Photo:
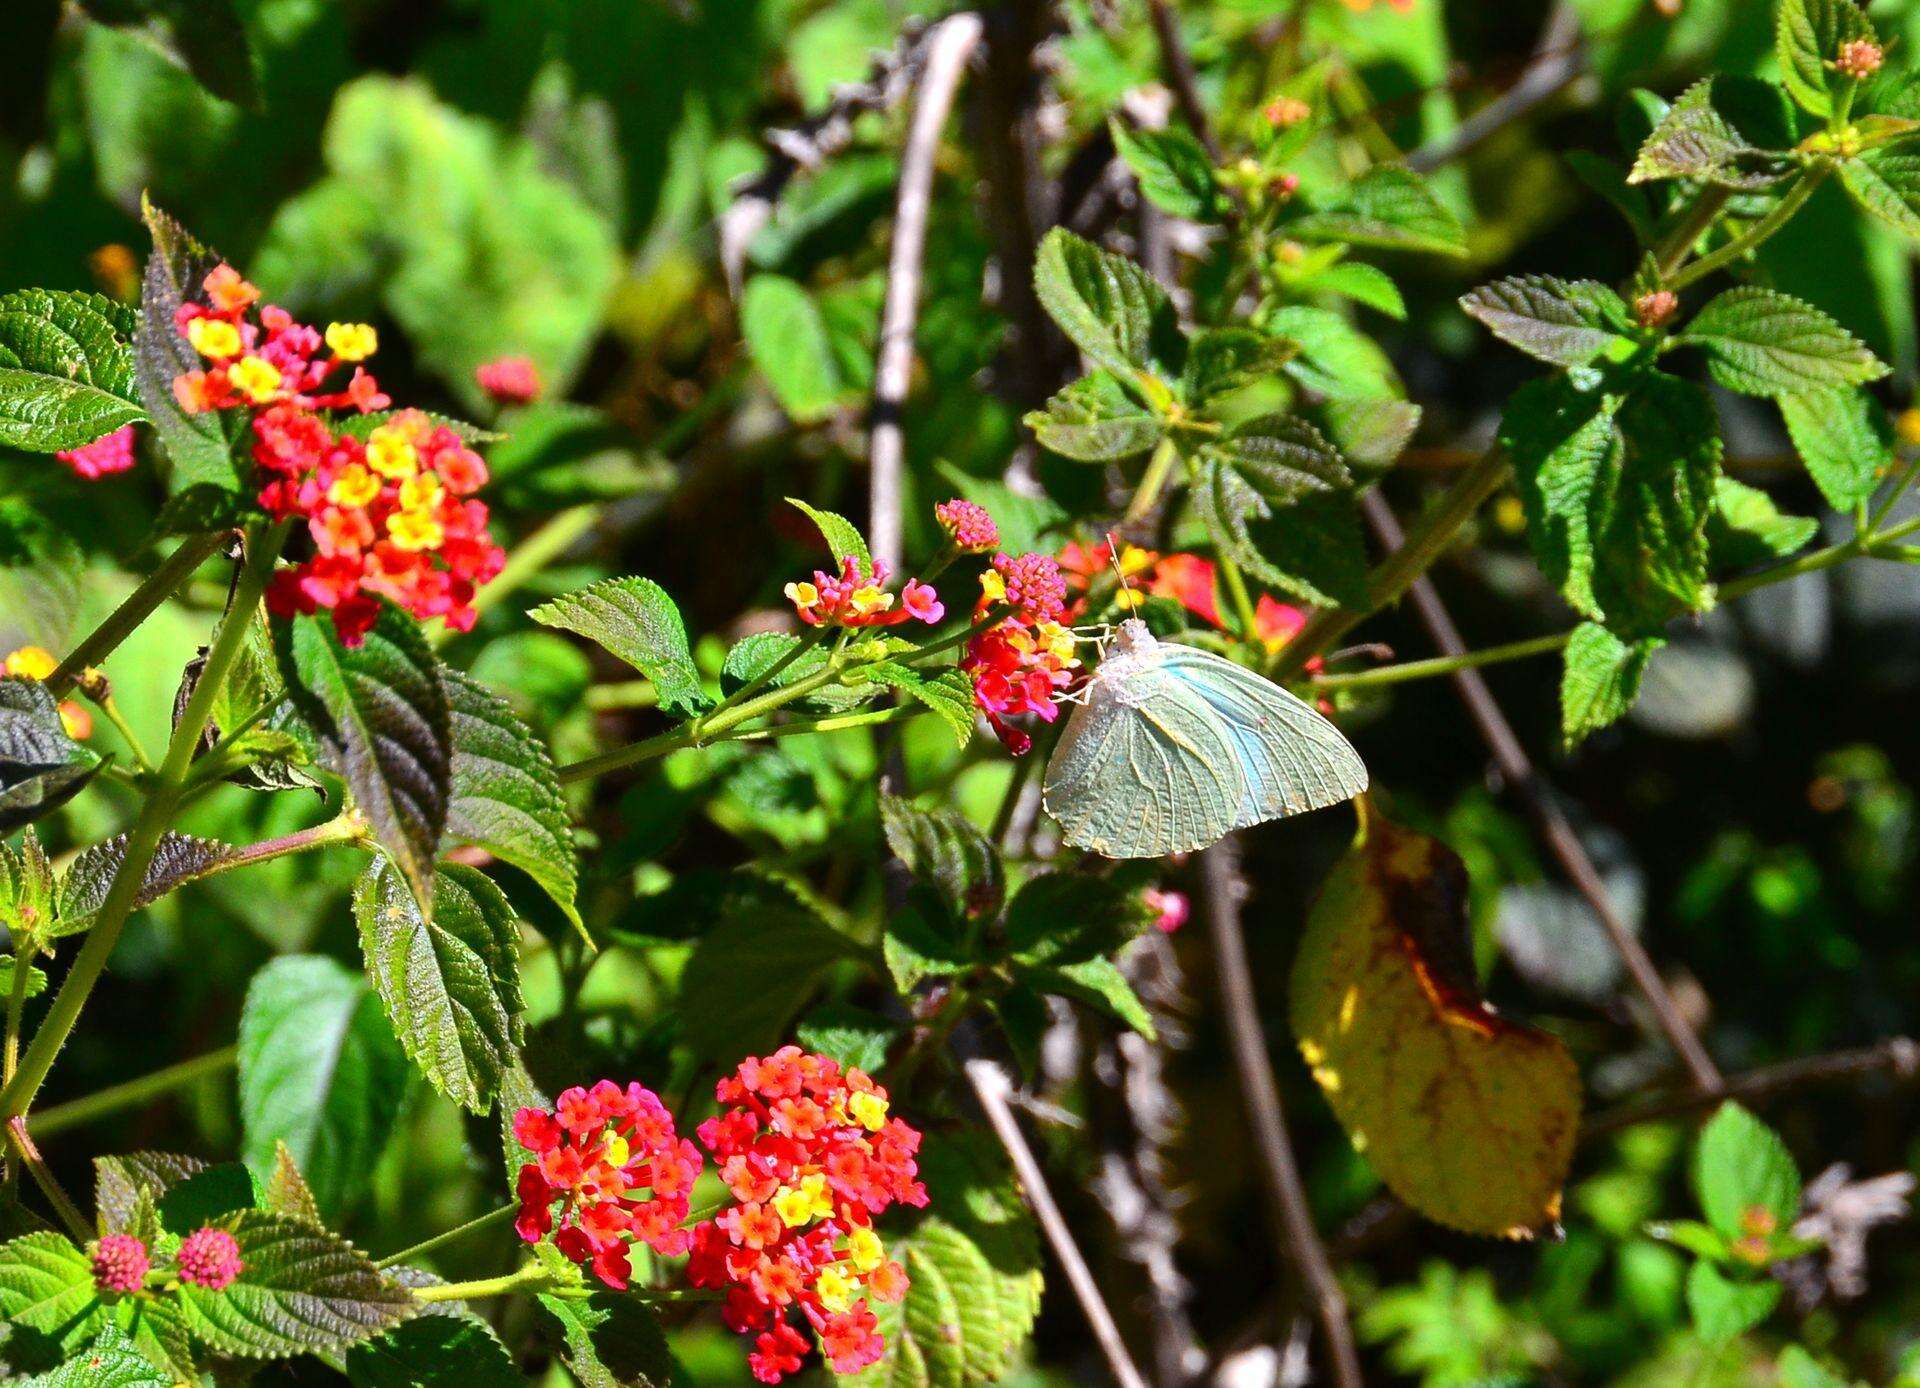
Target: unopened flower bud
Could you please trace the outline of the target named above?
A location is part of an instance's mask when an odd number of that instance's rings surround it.
[[[1640,326],[1649,329],[1661,327],[1671,320],[1679,306],[1679,298],[1673,291],[1661,289],[1649,292],[1638,297],[1634,303],[1635,317]]]
[[[1857,81],[1869,77],[1880,69],[1884,60],[1884,51],[1880,45],[1868,39],[1856,39],[1841,45],[1832,65],[1838,72]]]

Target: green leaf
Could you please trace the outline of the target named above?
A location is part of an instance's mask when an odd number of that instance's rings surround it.
[[[1014,1365],[1037,1314],[1042,1283],[1037,1236],[1015,1181],[997,1147],[978,1129],[929,1137],[919,1156],[930,1203],[900,1235],[888,1235],[889,1253],[904,1264],[912,1284],[902,1304],[875,1306],[887,1347],[877,1364],[842,1382],[862,1388],[952,1388],[998,1380]]]
[[[956,747],[965,747],[975,732],[975,707],[971,680],[959,670],[946,670],[930,680],[913,668],[886,662],[858,668],[857,672],[864,680],[895,688],[939,717],[954,738]]]
[[[484,1323],[462,1317],[426,1314],[405,1322],[377,1338],[356,1343],[346,1355],[346,1377],[357,1388],[522,1388],[527,1381],[514,1365],[505,1348]]]
[[[16,969],[23,966],[17,955],[0,956],[0,996],[10,997],[13,989]],[[27,984],[23,997],[29,999],[39,996],[45,991],[47,984],[46,974],[39,968],[29,963],[24,965],[27,970]]]
[[[1111,959],[1096,957],[1054,967],[1035,970],[1025,975],[1024,982],[1039,992],[1065,997],[1094,1008],[1122,1022],[1150,1042],[1158,1041],[1157,1029],[1153,1018],[1118,965]]]
[[[1255,576],[1315,604],[1359,605],[1365,602],[1366,556],[1353,507],[1350,473],[1336,451],[1310,423],[1296,416],[1268,416],[1247,422],[1220,441],[1204,445],[1196,454],[1197,474],[1192,494],[1196,511],[1218,547]]]
[[[1171,310],[1164,290],[1145,268],[1128,259],[1105,251],[1058,226],[1043,238],[1035,263],[1035,289],[1040,302],[1059,327],[1096,367],[1104,368],[1125,379],[1134,379],[1148,364],[1157,321]]]
[[[1730,1241],[1757,1236],[1768,1238],[1787,1230],[1800,1213],[1801,1178],[1790,1154],[1777,1134],[1738,1103],[1723,1103],[1697,1140],[1691,1172],[1695,1193],[1709,1226]]]
[[[1566,367],[1586,366],[1616,347],[1630,323],[1627,306],[1613,290],[1595,280],[1567,281],[1544,275],[1515,276],[1482,286],[1459,299],[1462,308],[1505,342],[1538,359]]]
[[[324,1224],[317,1200],[285,1142],[279,1140],[275,1145],[273,1164],[260,1197],[260,1208],[314,1225]]]
[[[205,89],[221,99],[256,112],[264,109],[248,33],[232,0],[83,0],[79,7],[99,23],[134,27],[157,52],[192,76]]]
[[[1712,1261],[1723,1261],[1729,1254],[1728,1242],[1706,1224],[1693,1220],[1681,1219],[1654,1223],[1644,1227],[1648,1236]]]
[[[1341,295],[1398,321],[1404,321],[1407,316],[1406,304],[1400,290],[1392,278],[1376,267],[1362,262],[1342,262],[1327,267],[1305,278],[1299,286],[1307,290]]]
[[[246,1162],[265,1181],[284,1159],[294,1162],[322,1215],[336,1216],[367,1189],[376,1164],[392,1136],[406,1096],[407,1059],[363,977],[333,960],[318,956],[284,956],[268,963],[250,982],[239,1026],[238,1086]]]
[[[0,445],[36,452],[50,452],[79,447],[129,423],[146,419],[134,384],[132,338],[136,317],[121,304],[98,295],[26,290],[0,295]]]
[[[1276,376],[1294,352],[1291,344],[1258,331],[1244,328],[1217,328],[1198,331],[1190,340],[1180,382],[1180,395],[1191,408],[1204,411],[1209,403]]]
[[[1723,387],[1750,395],[1771,396],[1830,386],[1862,384],[1882,377],[1890,370],[1861,342],[1823,311],[1785,294],[1754,286],[1739,286],[1720,294],[1696,315],[1678,340],[1702,348],[1708,355],[1710,373]]]
[[[208,1168],[206,1162],[191,1156],[151,1152],[137,1152],[96,1158],[95,1206],[102,1233],[135,1233],[142,1208],[150,1212],[173,1186]]]
[[[1043,447],[1063,457],[1082,462],[1115,462],[1148,451],[1158,442],[1164,428],[1163,420],[1133,399],[1113,374],[1097,369],[1055,393],[1041,410],[1030,411],[1022,420]]]
[[[182,1237],[228,1216],[254,1208],[258,1201],[258,1191],[251,1174],[241,1162],[226,1162],[205,1167],[168,1186],[157,1202],[156,1212],[162,1229],[169,1234]]]
[[[933,888],[917,885],[909,892],[906,905],[887,914],[881,952],[889,975],[900,994],[909,994],[926,979],[959,977],[973,971],[978,962],[960,917],[946,907],[945,902]]]
[[[375,624],[358,647],[346,647],[325,615],[297,616],[275,630],[279,663],[291,703],[317,736],[322,760],[345,781],[357,810],[423,902],[428,900],[433,861],[445,826],[451,786],[452,715],[439,664],[416,621],[385,602]]]
[[[1318,413],[1329,439],[1357,474],[1374,476],[1393,466],[1415,434],[1422,416],[1421,407],[1403,400],[1383,398],[1350,398],[1325,401]]]
[[[96,754],[67,736],[56,702],[41,682],[15,677],[0,678],[0,835],[6,834],[51,812],[80,791],[102,765]]]
[[[1006,948],[1012,961],[1027,967],[1068,964],[1107,954],[1126,944],[1151,924],[1152,917],[1139,892],[1109,878],[1066,872],[1050,872],[1038,874],[1024,883],[1008,905],[1004,926]]]
[[[849,559],[856,560],[863,572],[872,573],[872,562],[866,541],[857,527],[845,518],[833,512],[815,507],[798,498],[788,497],[788,502],[803,512],[815,523],[833,556],[836,564],[843,564]]]
[[[432,916],[425,918],[405,880],[386,859],[376,859],[356,882],[352,901],[371,982],[406,1053],[438,1090],[470,1110],[486,1111],[520,1040],[524,1005],[520,994],[517,921],[500,889],[476,869],[444,864],[434,872]]]
[[[1872,149],[1840,162],[1838,171],[1842,184],[1857,205],[1870,214],[1886,222],[1910,238],[1920,238],[1920,154],[1907,145],[1894,145]]]
[[[17,1336],[22,1329],[50,1338],[52,1347],[63,1357],[99,1331],[109,1315],[94,1286],[89,1256],[61,1234],[49,1231],[26,1235],[0,1245],[0,1320]]]
[[[584,1299],[540,1294],[538,1301],[562,1330],[560,1357],[582,1388],[665,1388],[672,1372],[666,1341],[655,1311],[633,1297],[597,1292]]]
[[[1423,177],[1401,165],[1379,165],[1367,171],[1351,184],[1337,203],[1284,224],[1285,234],[1299,241],[1330,242],[1451,255],[1466,254],[1465,232],[1455,215],[1439,200]]]
[[[582,635],[641,672],[654,684],[662,710],[684,718],[704,710],[711,703],[699,683],[682,618],[674,602],[658,584],[641,577],[606,579],[531,610],[528,615],[537,623]]]
[[[445,666],[440,671],[450,702],[452,725],[452,783],[445,832],[445,842],[475,845],[530,876],[573,923],[584,931],[575,903],[577,872],[571,820],[547,747],[504,700],[470,676]]]
[[[154,521],[153,532],[156,536],[184,536],[238,528],[261,512],[255,499],[212,482],[198,482],[169,497],[161,506]]]
[[[1852,1380],[1828,1369],[1799,1345],[1789,1345],[1782,1352],[1776,1368],[1781,1388],[1853,1388]]]
[[[1399,398],[1402,394],[1391,363],[1380,346],[1337,313],[1306,305],[1288,305],[1265,315],[1262,326],[1274,337],[1291,344],[1296,353],[1286,364],[1286,373],[1309,391],[1335,399]]]
[[[830,1003],[815,1009],[796,1025],[793,1039],[805,1050],[831,1057],[843,1066],[875,1073],[884,1066],[889,1048],[903,1035],[903,1028],[866,1009],[843,1003]]]
[[[49,1372],[14,1381],[17,1388],[173,1388],[174,1378],[162,1372],[137,1350],[124,1331],[113,1325],[104,1327],[93,1341],[57,1368]]]
[[[143,215],[154,245],[144,275],[140,320],[135,336],[135,374],[139,399],[156,430],[172,467],[171,490],[182,491],[197,484],[210,484],[232,492],[240,486],[234,459],[235,436],[229,432],[228,415],[241,412],[186,414],[173,394],[173,382],[181,375],[205,365],[175,325],[175,314],[184,302],[201,298],[204,277],[224,259],[197,241],[173,218],[143,200]]]
[[[1710,1262],[1698,1261],[1690,1269],[1685,1286],[1686,1300],[1696,1333],[1710,1345],[1724,1344],[1764,1321],[1779,1302],[1784,1290],[1782,1284],[1773,1280],[1733,1281]]]
[[[61,875],[56,888],[55,921],[49,935],[57,938],[83,932],[91,927],[124,861],[127,836],[123,834],[84,849]],[[214,873],[238,858],[238,849],[222,842],[169,831],[162,836],[145,870],[131,909],[139,910],[185,884]]]
[[[801,284],[783,276],[759,273],[747,282],[740,303],[740,329],[752,360],[766,379],[781,407],[798,423],[807,424],[826,419],[856,398],[856,392],[839,369],[828,328],[818,305]]]
[[[1218,219],[1219,193],[1215,183],[1212,161],[1198,139],[1184,127],[1170,126],[1161,130],[1134,130],[1117,117],[1108,119],[1114,146],[1138,179],[1142,194],[1153,204],[1173,216],[1204,223]]]
[[[1785,88],[1804,108],[1816,116],[1827,117],[1834,112],[1834,92],[1853,83],[1829,67],[1844,43],[1874,39],[1874,29],[1863,12],[1849,0],[1782,0],[1777,8],[1775,46]]]
[[[1728,188],[1755,192],[1776,182],[1794,167],[1778,151],[1792,143],[1792,117],[1776,88],[1755,79],[1723,75],[1697,81],[1676,100],[1642,145],[1627,179],[1630,184],[1678,178],[1696,179]]]
[[[959,812],[945,807],[922,808],[884,791],[880,797],[881,820],[887,845],[915,877],[937,888],[954,914],[964,917],[991,917],[997,914],[1006,892],[1005,876],[999,853],[984,831]]]
[[[828,922],[816,905],[795,885],[772,875],[744,871],[731,878],[718,912],[718,924],[698,941],[681,977],[680,1012],[685,1038],[701,1057],[730,1062],[747,1053],[761,1053],[780,1042],[795,1015],[817,989],[825,972],[839,961],[864,957],[858,943]]]
[[[10,936],[35,935],[46,931],[54,919],[54,881],[51,866],[35,832],[29,828],[16,848],[0,843],[0,923]]]
[[[1783,514],[1766,493],[1723,475],[1716,483],[1714,510],[1709,520],[1707,536],[1712,561],[1716,568],[1742,568],[1791,556],[1801,550],[1820,533],[1817,519]]]
[[[1597,623],[1581,623],[1566,648],[1560,694],[1563,743],[1570,748],[1624,716],[1635,702],[1647,664],[1664,641],[1650,637],[1628,642]]]
[[[721,689],[728,695],[755,679],[802,644],[802,638],[784,632],[760,632],[748,634],[728,650],[721,670]],[[808,712],[840,713],[872,701],[879,693],[878,688],[829,684],[796,701],[791,707]],[[823,669],[828,659],[828,649],[817,643],[810,649],[802,652],[774,676],[765,687],[778,689]]]
[[[416,1310],[407,1288],[381,1274],[361,1252],[332,1233],[278,1214],[252,1210],[233,1217],[224,1224],[238,1242],[242,1268],[237,1279],[221,1291],[185,1284],[177,1292],[193,1337],[221,1356],[247,1359],[286,1358],[317,1350],[340,1350],[399,1324]]]
[[[1788,434],[1820,491],[1830,505],[1844,513],[1874,494],[1882,469],[1892,460],[1893,432],[1883,409],[1867,392],[1853,387],[1827,387],[1781,394],[1777,399]]]

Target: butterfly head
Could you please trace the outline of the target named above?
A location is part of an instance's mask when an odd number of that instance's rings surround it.
[[[1119,654],[1132,654],[1150,650],[1159,643],[1143,621],[1137,618],[1127,618],[1119,624],[1115,645]]]

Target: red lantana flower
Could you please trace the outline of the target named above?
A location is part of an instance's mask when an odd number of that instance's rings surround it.
[[[907,1275],[888,1257],[871,1221],[894,1202],[919,1206],[928,1198],[916,1174],[920,1132],[889,1113],[887,1092],[859,1070],[788,1046],[765,1058],[749,1058],[715,1087],[722,1111],[697,1129],[700,1139],[714,1155],[735,1202],[695,1229],[688,1276],[696,1287],[725,1289],[724,1320],[735,1332],[755,1337],[748,1363],[757,1380],[771,1384],[798,1369],[808,1346],[788,1312],[797,1310],[836,1373],[851,1373],[877,1360],[885,1346],[869,1301],[897,1302],[907,1291]]]
[[[590,1089],[575,1087],[560,1093],[552,1109],[522,1108],[514,1119],[514,1137],[537,1158],[521,1167],[516,1185],[520,1208],[515,1230],[532,1244],[552,1233],[555,1246],[573,1262],[588,1267],[607,1286],[624,1291],[631,1273],[630,1245],[640,1241],[666,1257],[687,1253],[692,1235],[683,1226],[689,1214],[689,1194],[703,1162],[694,1144],[677,1136],[672,1116],[655,1094],[634,1082],[624,1088],[603,1079]]]
[[[912,619],[935,625],[946,615],[935,588],[910,578],[898,596],[886,589],[890,568],[882,561],[875,561],[866,569],[850,555],[836,577],[816,569],[811,582],[791,582],[783,589],[802,621],[811,626],[871,627],[896,625]]]
[[[126,471],[134,465],[134,425],[127,424],[77,448],[56,453],[56,458],[65,463],[81,478],[92,480]]]

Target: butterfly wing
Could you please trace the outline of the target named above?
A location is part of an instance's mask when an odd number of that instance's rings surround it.
[[[1337,728],[1304,702],[1272,682],[1223,657],[1191,647],[1167,645],[1160,669],[1214,711],[1229,735],[1245,782],[1245,794],[1234,810],[1234,829],[1350,800],[1367,789],[1369,778],[1365,764]]]
[[[1048,764],[1042,797],[1047,809],[1061,825],[1066,843],[1114,858],[1154,857],[1202,848],[1228,833],[1247,791],[1231,735],[1211,706],[1162,667],[1127,674],[1127,699],[1116,698],[1112,682],[1096,675],[1087,702],[1075,709]]]

